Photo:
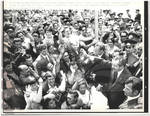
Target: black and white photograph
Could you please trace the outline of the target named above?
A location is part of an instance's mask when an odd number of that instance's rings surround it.
[[[36,112],[67,111],[75,111],[80,112],[84,111],[89,112],[111,112],[115,111],[124,112],[144,112],[145,106],[145,95],[144,91],[146,86],[145,81],[145,73],[144,58],[145,54],[144,45],[145,38],[144,33],[144,8],[144,1],[143,3],[133,7],[110,7],[88,8],[75,7],[60,8],[56,7],[43,9],[39,8],[28,8],[28,5],[24,4],[25,8],[17,7],[17,2],[14,8],[9,7],[9,2],[4,1],[3,18],[3,71],[2,88],[3,103],[2,107],[4,112],[25,112],[32,111]]]

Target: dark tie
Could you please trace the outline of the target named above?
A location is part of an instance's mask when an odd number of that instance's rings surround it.
[[[112,83],[114,83],[115,82],[117,78],[118,72],[115,71],[114,74]]]

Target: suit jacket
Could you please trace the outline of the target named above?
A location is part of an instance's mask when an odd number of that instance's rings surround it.
[[[128,99],[122,104],[118,107],[121,109],[142,109],[142,105],[143,101],[142,103],[142,97],[138,96],[138,97],[131,99],[128,100]]]
[[[42,87],[43,91],[43,95],[46,95],[48,90],[49,90],[48,83],[47,79],[45,82],[44,80]]]
[[[86,70],[85,68],[86,71],[85,72],[85,77],[89,77],[88,76],[91,72],[95,74],[96,74],[95,81],[95,82],[103,84],[104,83],[108,83],[110,81],[111,71],[111,67],[112,67],[111,63],[102,59],[99,59],[95,58],[93,62],[89,62],[86,67],[85,65]]]
[[[141,14],[137,14],[135,17],[135,21],[139,22],[140,24],[141,18]]]
[[[108,100],[108,104],[111,110],[112,109],[117,109],[119,105],[123,103],[126,98],[126,96],[124,94],[123,90],[125,85],[125,81],[131,76],[131,74],[127,68],[125,67],[121,74],[120,75],[115,81],[114,83],[111,83],[106,86],[108,86],[107,90],[105,90]]]

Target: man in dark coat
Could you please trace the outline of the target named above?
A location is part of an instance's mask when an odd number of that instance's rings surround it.
[[[124,68],[121,73],[120,76],[118,76],[114,83],[111,83],[111,85],[109,85],[107,92],[108,102],[108,106],[109,104],[110,109],[118,109],[118,106],[123,103],[123,102],[126,98],[126,96],[124,94],[123,90],[125,83],[125,82],[131,75],[131,74],[128,69],[124,67]]]
[[[96,83],[99,83],[103,85],[102,91],[104,95],[108,98],[108,104],[110,109],[117,109],[120,104],[126,99],[126,95],[125,97],[123,90],[125,83],[125,82],[131,75],[131,74],[127,68],[125,67],[126,63],[126,53],[116,52],[112,61],[112,62],[107,61],[103,59],[100,59],[93,57],[94,58],[90,57],[88,58],[89,60],[87,64],[86,65],[87,68],[86,73],[87,74],[86,76],[90,74],[90,73],[94,73],[95,74],[95,78],[94,79]],[[87,60],[86,58],[85,62]]]
[[[139,9],[137,9],[136,12],[135,20],[137,23],[138,21],[140,25],[141,22],[141,14],[139,13]]]
[[[124,94],[123,90],[125,85],[125,81],[130,77],[131,77],[131,73],[129,71],[126,67],[125,64],[126,66],[126,54],[122,53],[116,53],[115,56],[112,61],[112,69],[110,81],[106,88],[108,89],[103,89],[103,91],[106,95],[108,99],[108,104],[110,109],[118,109],[118,106],[123,103],[126,98],[126,96]]]

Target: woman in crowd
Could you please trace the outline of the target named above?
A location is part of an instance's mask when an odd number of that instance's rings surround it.
[[[110,10],[103,10],[102,15],[98,15],[99,22],[98,29],[95,29],[95,22],[94,15],[96,15],[94,11],[85,9],[80,11],[68,10],[5,10],[4,15],[4,66],[13,66],[11,74],[8,69],[4,72],[7,73],[8,78],[5,77],[4,81],[4,87],[5,91],[10,91],[9,84],[10,83],[9,79],[15,83],[16,88],[20,87],[21,91],[24,91],[24,97],[22,98],[8,93],[4,97],[4,101],[5,109],[12,108],[12,103],[16,102],[16,99],[20,100],[22,104],[14,107],[20,109],[92,109],[96,110],[98,106],[101,110],[109,109],[115,109],[119,107],[126,96],[124,95],[123,88],[125,85],[125,80],[129,77],[131,73],[138,78],[142,78],[142,29],[139,16],[141,16],[138,9],[136,19],[127,18],[123,18],[123,13],[118,13],[118,15]],[[119,69],[114,72],[113,68],[113,64]],[[87,83],[90,78],[94,83]],[[126,53],[126,61],[122,56]],[[10,101],[6,100],[10,96]],[[26,100],[26,105],[23,104]],[[134,55],[134,58],[130,57]],[[99,32],[97,36],[97,31]]]

